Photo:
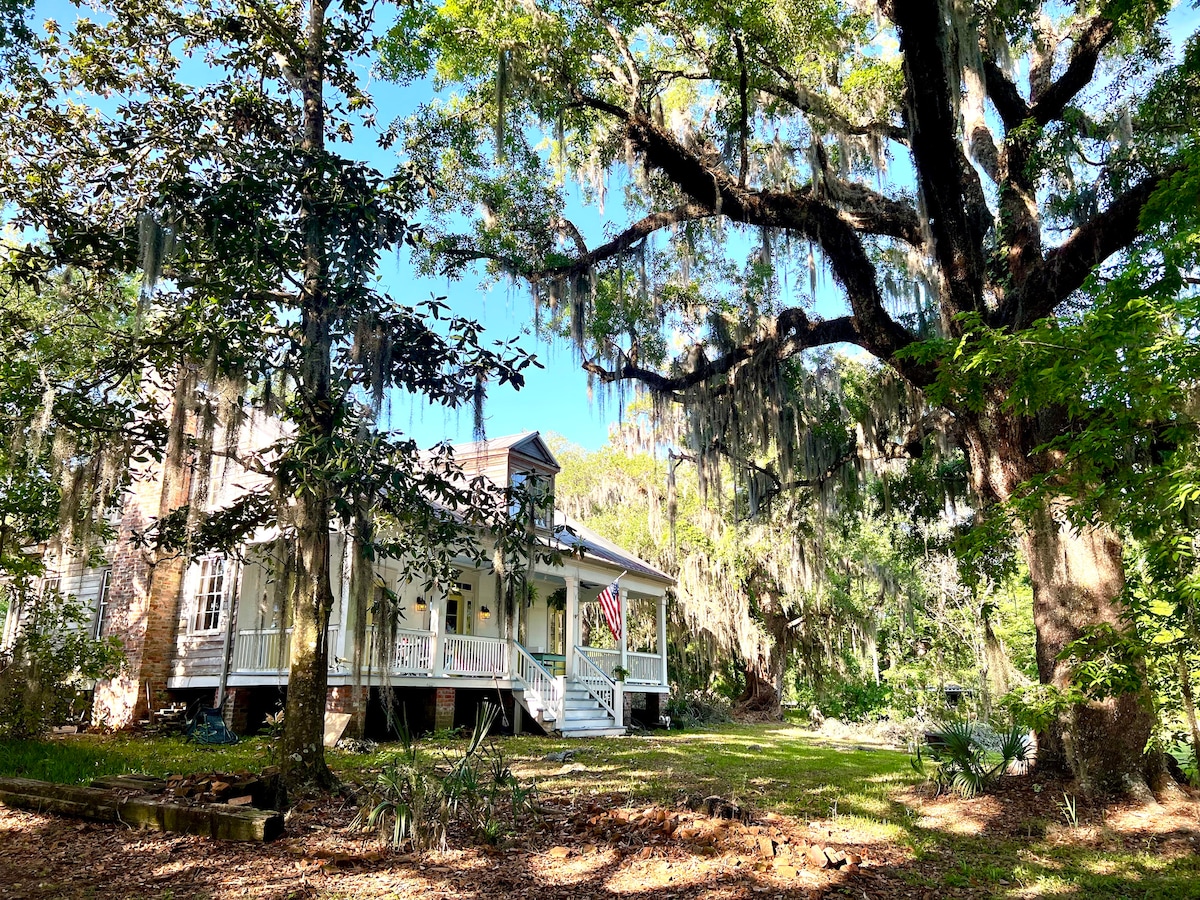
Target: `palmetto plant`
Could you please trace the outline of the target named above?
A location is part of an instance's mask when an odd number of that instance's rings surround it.
[[[523,813],[533,809],[534,788],[521,785],[508,767],[499,749],[485,741],[499,713],[499,707],[486,703],[480,706],[470,739],[460,755],[444,767],[423,762],[406,726],[400,728],[402,752],[380,773],[370,800],[362,807],[352,823],[351,829],[377,829],[384,840],[396,847],[410,845],[415,849],[446,848],[450,826],[461,825],[489,844],[496,844]]]
[[[930,779],[936,786],[939,794],[952,789],[967,799],[990,789],[1001,776],[1013,768],[1027,766],[1031,756],[1031,747],[1027,734],[1017,725],[1002,735],[998,747],[991,749],[981,740],[979,726],[963,721],[950,723],[925,735],[925,745],[917,743],[912,758],[913,768]]]

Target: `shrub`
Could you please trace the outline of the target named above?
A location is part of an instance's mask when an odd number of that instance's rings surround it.
[[[883,715],[890,707],[892,688],[886,683],[877,683],[872,679],[860,682],[847,681],[837,686],[837,690],[820,699],[817,705],[824,717],[840,719],[845,722],[857,723]]]
[[[508,767],[500,750],[485,741],[500,710],[496,705],[481,704],[473,731],[462,754],[441,767],[423,762],[405,723],[399,727],[402,751],[396,759],[383,767],[372,793],[350,826],[353,830],[376,829],[387,843],[397,847],[410,846],[416,850],[446,847],[449,831],[455,825],[465,827],[477,838],[495,846],[518,822],[521,815],[534,809],[534,789],[522,786]]]
[[[78,714],[77,697],[90,681],[116,676],[124,659],[123,648],[117,638],[93,639],[90,632],[91,615],[75,597],[50,591],[31,604],[7,659],[0,659],[0,739],[34,738],[46,732],[51,725],[64,722]]]
[[[967,722],[952,722],[940,729],[925,734],[926,745],[915,744],[912,761],[913,768],[936,785],[938,794],[952,789],[967,799],[988,790],[1014,765],[1024,766],[1028,763],[1031,748],[1027,733],[1017,725],[1000,735]]]
[[[669,716],[673,727],[690,728],[729,723],[732,719],[729,705],[723,700],[711,694],[695,691],[686,693],[673,693],[667,701],[665,714]]]

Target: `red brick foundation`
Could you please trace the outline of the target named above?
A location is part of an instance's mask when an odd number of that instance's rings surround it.
[[[226,690],[222,711],[223,718],[227,726],[238,735],[244,735],[248,732],[249,726],[248,714],[249,710],[250,688],[242,687],[231,687]]]
[[[435,689],[435,704],[434,727],[439,731],[453,728],[454,722],[456,691],[453,687],[440,687]]]
[[[364,686],[345,685],[328,687],[326,712],[350,714],[352,718],[343,733],[343,737],[361,738],[364,732],[366,711],[368,699],[368,689]]]

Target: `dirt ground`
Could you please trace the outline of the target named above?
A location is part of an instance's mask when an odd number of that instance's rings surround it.
[[[543,811],[509,847],[411,854],[382,851],[378,842],[347,833],[355,809],[337,800],[302,802],[289,813],[285,838],[265,846],[145,832],[0,807],[0,898],[157,898],[167,900],[213,900],[236,897],[349,899],[385,897],[464,900],[502,896],[543,900],[652,896],[657,900],[748,900],[752,898],[917,898],[990,896],[996,887],[946,884],[937,876],[955,866],[954,852],[937,846],[918,855],[910,847],[865,837],[844,820],[804,822],[767,813],[743,822],[714,818],[682,808],[622,808],[601,797],[543,799]],[[1053,789],[1014,777],[999,793],[969,802],[912,791],[898,798],[927,831],[951,837],[994,836],[995,840],[1068,841],[1102,851],[1153,846],[1163,855],[1195,854],[1200,832],[1197,804],[1180,801],[1153,808],[1129,804],[1101,809],[1078,804],[1078,824],[1058,826],[1046,816]]]

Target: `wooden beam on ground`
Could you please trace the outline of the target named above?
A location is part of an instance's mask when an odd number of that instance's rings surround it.
[[[222,804],[185,805],[146,797],[123,797],[105,788],[71,786],[20,778],[0,779],[0,802],[13,807],[39,812],[48,812],[106,822],[117,822],[144,829],[197,835],[228,840],[263,842],[278,838],[283,833],[283,817],[279,812]]]

